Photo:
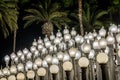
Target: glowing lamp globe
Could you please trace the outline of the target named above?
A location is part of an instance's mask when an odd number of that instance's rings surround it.
[[[29,51],[26,47],[24,50],[23,48],[23,54],[26,55],[27,55]]]
[[[75,41],[76,43],[80,43],[81,37],[79,34],[76,36],[75,37]]]
[[[55,55],[52,59],[52,64],[57,64],[55,65],[59,64],[59,61],[57,57]]]
[[[28,69],[32,69],[33,65],[34,64],[30,61],[28,61],[26,62],[26,66]]]
[[[77,51],[75,57],[76,61],[77,60],[81,57],[81,52],[79,51]]]
[[[8,78],[8,80],[16,80],[16,79],[15,75],[10,75]]]
[[[48,67],[47,61],[45,60],[42,61],[42,66],[44,67]]]
[[[63,63],[63,69],[66,71],[71,71],[73,68],[73,64],[69,61],[67,61]]]
[[[17,73],[17,69],[15,65],[13,65],[10,67],[10,71],[12,74],[16,74]]]
[[[99,45],[101,49],[102,47],[102,49],[106,48],[107,44],[107,43],[106,39],[102,38],[99,40]]]
[[[61,61],[63,60],[63,52],[58,52],[57,54],[57,58]]]
[[[17,55],[13,52],[10,56],[12,60],[14,60],[16,56]]]
[[[51,65],[50,68],[50,72],[53,74],[57,74],[59,71],[59,67],[56,65]]]
[[[65,41],[69,41],[71,39],[71,35],[69,34],[65,34],[64,37]]]
[[[86,42],[83,46],[83,52],[85,53],[89,53],[91,49],[91,45],[87,43]]]
[[[98,53],[96,58],[98,63],[101,64],[106,64],[108,61],[108,55],[102,52],[101,52],[99,53]]]
[[[9,75],[10,74],[10,70],[9,72],[8,68],[5,67],[3,70],[3,74],[5,75]]]
[[[46,74],[46,69],[42,67],[38,69],[37,72],[38,76],[45,76]]]
[[[120,44],[120,33],[116,35],[116,39],[119,44]]]
[[[35,38],[32,44],[33,46],[37,46],[37,43]]]
[[[106,31],[103,26],[99,31],[99,35],[103,37],[106,35]]]
[[[56,45],[60,43],[60,38],[56,37],[54,40],[54,42]]]
[[[88,67],[89,63],[89,62],[88,58],[84,57],[81,57],[78,62],[78,63],[81,68],[85,68]]]
[[[47,62],[47,63],[51,64],[52,62],[52,56],[51,55],[47,55],[45,58],[45,59]]]
[[[38,58],[36,60],[35,58],[35,63],[39,68],[42,64],[42,59]]]
[[[71,57],[75,57],[77,50],[78,52],[77,48],[73,48],[73,47],[69,49],[69,53]]]
[[[5,78],[1,78],[0,80],[8,80]]]
[[[115,40],[113,36],[109,34],[106,39],[108,45],[109,44],[110,46],[110,44],[114,44]]]
[[[72,36],[76,36],[77,33],[73,27],[71,33]]]
[[[113,33],[117,33],[117,26],[115,24],[111,24],[109,28],[109,31]]]
[[[63,59],[64,63],[65,61],[69,61],[70,59],[70,58],[69,54],[65,53]]]
[[[34,79],[35,75],[35,72],[32,70],[31,70],[27,72],[27,78],[30,79]]]
[[[20,63],[17,65],[18,71],[23,71],[24,69],[24,65],[21,63]]]
[[[97,39],[93,42],[93,48],[96,49],[100,49],[99,43]]]
[[[118,55],[120,58],[120,48],[118,51]]]
[[[48,48],[51,46],[51,42],[50,41],[46,41],[45,43],[45,47]]]
[[[7,54],[4,58],[5,62],[9,62],[10,58]]]
[[[18,73],[17,76],[17,80],[24,80],[25,79],[25,75],[22,73]]]

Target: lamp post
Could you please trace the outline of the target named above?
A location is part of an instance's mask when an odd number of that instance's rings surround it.
[[[46,69],[42,67],[37,70],[37,74],[40,78],[40,80],[44,80],[44,78],[46,74]]]
[[[82,70],[82,80],[87,80],[86,77],[87,77],[86,74],[86,70],[89,64],[89,60],[85,57],[81,57],[78,62],[78,63]]]
[[[71,80],[70,73],[73,67],[72,63],[68,61],[67,61],[63,63],[63,68],[66,74],[66,76],[67,80]]]
[[[102,80],[109,80],[107,78],[108,76],[106,70],[106,64],[108,61],[108,55],[102,52],[101,52],[99,53],[98,53],[96,58],[98,63],[100,64],[102,75]]]
[[[57,75],[59,71],[59,67],[56,65],[51,65],[50,67],[50,71],[52,74],[52,78],[53,80],[57,80]]]

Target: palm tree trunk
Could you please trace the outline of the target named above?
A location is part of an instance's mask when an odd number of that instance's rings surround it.
[[[79,18],[80,30],[81,35],[84,35],[84,31],[82,21],[82,0],[78,0],[78,6],[79,10],[78,8],[79,15],[78,13]]]
[[[16,50],[16,38],[17,30],[14,31],[13,43],[13,52],[17,51]]]

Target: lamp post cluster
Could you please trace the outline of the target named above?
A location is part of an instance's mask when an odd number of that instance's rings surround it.
[[[19,50],[18,52],[7,55],[4,58],[6,65],[3,69],[1,66],[0,75],[0,80],[120,80],[119,76],[120,74],[120,70],[119,66],[120,62],[119,63],[120,51],[120,45],[119,47],[120,41],[120,28],[118,28],[115,24],[111,24],[109,28],[109,30],[106,30],[102,27],[97,33],[94,29],[93,32],[86,33],[84,36],[82,36],[78,34],[77,33],[73,27],[72,30],[68,30],[66,26],[62,33],[59,29],[55,36],[52,32],[49,37],[45,36],[46,37],[42,40],[40,36],[38,40],[34,40],[30,49],[24,48],[23,50]]]

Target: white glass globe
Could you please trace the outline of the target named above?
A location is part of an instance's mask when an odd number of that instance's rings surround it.
[[[93,37],[96,37],[97,35],[97,33],[95,29],[93,31]]]
[[[34,79],[35,75],[35,72],[32,70],[31,70],[27,72],[27,78],[30,79]]]
[[[24,80],[25,79],[25,75],[22,73],[18,73],[17,76],[17,80]]]
[[[17,56],[20,57],[21,57],[23,53],[22,52],[20,49],[17,53]]]
[[[18,71],[24,71],[24,65],[21,63],[20,63],[17,65]]]
[[[83,46],[83,52],[85,53],[89,53],[91,49],[91,45],[89,43],[85,43]]]
[[[120,44],[120,34],[119,32],[116,36],[116,39],[119,44]]]
[[[115,24],[111,24],[109,28],[109,31],[113,33],[117,33],[117,26]]]
[[[45,35],[44,42],[48,41],[49,39],[47,35]]]
[[[7,54],[4,58],[5,62],[9,62],[10,58]]]
[[[50,39],[51,41],[55,39],[55,34],[54,36],[53,31],[50,36]]]
[[[79,51],[77,51],[75,57],[75,59],[79,59],[81,56],[81,52]]]
[[[81,39],[81,36],[78,34],[79,35],[75,36],[75,41],[76,43],[80,43]]]
[[[36,70],[39,68],[37,66],[34,62],[33,67],[33,69]]]
[[[34,57],[38,57],[39,55],[39,51],[37,49],[34,53]]]
[[[47,61],[45,60],[42,61],[42,66],[44,67],[48,67]]]
[[[77,48],[73,48],[73,47],[69,49],[69,53],[71,57],[75,57],[76,53],[78,50]]]
[[[71,71],[73,67],[72,63],[69,61],[67,61],[63,63],[63,69],[66,71]]]
[[[38,69],[37,72],[38,76],[45,76],[46,74],[46,69],[42,67]]]
[[[20,59],[23,61],[25,61],[25,56],[23,55],[21,55]]]
[[[5,75],[9,75],[10,72],[9,72],[8,68],[4,67],[6,68],[3,68],[3,74]]]
[[[35,63],[39,68],[42,64],[42,59],[38,58],[36,60],[35,58]]]
[[[30,49],[30,50],[33,54],[36,50],[36,47],[34,46],[33,45]]]
[[[59,71],[59,67],[56,65],[51,65],[50,68],[50,72],[53,74],[57,74]]]
[[[66,25],[64,31],[63,29],[63,34],[68,34],[69,33],[69,29],[68,31],[67,27]]]
[[[14,60],[16,56],[17,55],[13,52],[10,56],[12,60]]]
[[[8,78],[8,80],[16,80],[16,79],[15,75],[10,75]]]
[[[63,51],[62,53],[61,51],[57,53],[57,58],[61,61],[62,61],[64,56]]]
[[[107,44],[107,42],[105,38],[101,38],[99,41],[99,44],[100,48],[103,48],[101,49],[106,48]]]
[[[62,37],[62,34],[59,29],[56,35],[58,37]]]
[[[103,26],[99,31],[99,35],[103,37],[106,35],[106,31]]]
[[[32,57],[32,53],[29,52],[26,57],[27,59],[31,59]]]
[[[23,54],[26,55],[27,55],[29,51],[26,47],[24,50],[23,48]]]
[[[38,46],[38,50],[41,51],[43,49],[43,45],[39,44]]]
[[[96,49],[100,49],[99,43],[97,39],[93,42],[93,48]]]
[[[81,68],[85,68],[88,67],[89,63],[89,62],[88,58],[84,57],[81,57],[78,62],[78,63]]]
[[[71,39],[71,35],[69,34],[65,34],[64,36],[64,40],[67,41],[69,41]]]
[[[10,71],[12,74],[16,74],[17,73],[17,69],[15,65],[13,65],[10,67]]]
[[[0,79],[1,80],[7,80],[7,79],[3,77],[3,78]]]
[[[45,47],[48,48],[51,46],[51,42],[50,41],[46,41],[45,43]]]
[[[47,55],[45,58],[45,59],[49,65],[50,64],[52,63],[52,56],[51,55]]]
[[[108,55],[102,52],[101,52],[99,53],[98,53],[96,58],[98,63],[101,64],[106,64],[108,61]]]
[[[31,61],[27,61],[26,63],[26,67],[29,69],[32,69],[33,63]]]
[[[60,38],[56,37],[54,40],[54,42],[57,46],[60,42]]]
[[[90,31],[88,34],[88,38],[89,40],[93,40],[94,38],[92,33]]]
[[[32,44],[33,46],[37,46],[37,43],[35,38]]]
[[[106,39],[107,40],[107,44],[109,45],[112,44],[110,45],[114,44],[115,40],[115,38],[111,35],[109,34]]]
[[[95,55],[95,51],[93,50],[91,50],[89,54],[89,59],[93,59]]]
[[[43,39],[42,41],[41,37],[39,37],[38,42],[38,44],[43,44]]]
[[[64,63],[65,61],[69,61],[70,59],[70,58],[69,54],[65,53],[63,59]]]
[[[59,62],[58,58],[54,56],[52,59],[52,64],[58,65],[59,63]]]
[[[73,27],[71,33],[72,36],[76,36],[77,33]]]
[[[118,55],[120,58],[120,48],[118,51]]]

